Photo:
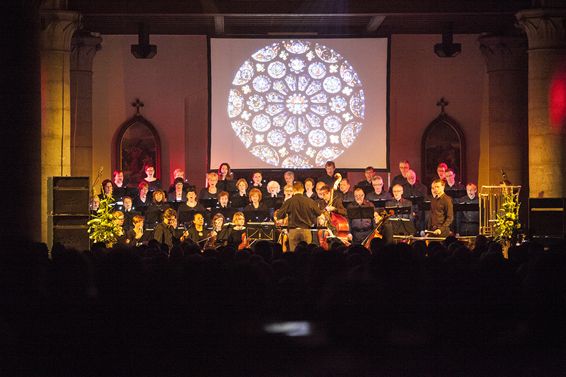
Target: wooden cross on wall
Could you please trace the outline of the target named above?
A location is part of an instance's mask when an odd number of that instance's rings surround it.
[[[143,107],[144,107],[144,103],[139,100],[139,98],[136,98],[135,102],[131,103],[132,106],[136,108],[136,115],[140,115],[140,108]]]
[[[435,104],[440,107],[441,107],[441,114],[444,114],[445,112],[445,107],[450,103],[446,101],[444,97],[443,97]]]

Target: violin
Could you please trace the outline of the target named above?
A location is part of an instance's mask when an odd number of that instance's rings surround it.
[[[242,250],[250,247],[250,243],[248,238],[246,232],[243,232],[241,238],[241,243],[239,244],[237,249],[240,251]]]
[[[282,251],[285,252],[289,251],[288,242],[288,233],[287,229],[283,228],[285,229],[281,229],[278,239],[277,243],[281,244],[282,246]],[[279,226],[286,227],[288,226],[288,216],[282,219],[278,219],[277,215],[278,211],[279,210],[275,210],[274,215],[273,215],[275,223]]]

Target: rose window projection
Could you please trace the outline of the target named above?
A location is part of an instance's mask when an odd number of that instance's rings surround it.
[[[307,168],[323,166],[326,161],[335,159],[353,144],[363,127],[365,104],[363,85],[354,68],[339,52],[315,41],[287,40],[268,45],[258,50],[242,63],[234,76],[227,100],[227,111],[232,129],[250,153],[271,166],[286,168]]]

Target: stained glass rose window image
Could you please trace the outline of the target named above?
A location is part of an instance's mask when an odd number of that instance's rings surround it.
[[[268,45],[255,52],[242,63],[235,75],[229,92],[227,110],[232,129],[243,144],[254,156],[273,167],[290,168],[301,168],[322,167],[326,161],[335,159],[352,146],[363,127],[365,108],[365,100],[362,82],[349,62],[336,51],[315,41],[287,40]]]

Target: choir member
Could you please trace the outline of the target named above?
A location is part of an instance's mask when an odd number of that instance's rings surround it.
[[[180,224],[184,226],[184,224],[192,222],[194,213],[198,212],[203,213],[207,210],[197,201],[197,195],[194,186],[190,186],[186,194],[187,202],[179,204],[178,211],[179,217],[178,219]]]
[[[236,189],[237,189],[236,193],[232,194],[231,200],[231,204],[233,208],[237,208],[241,210],[246,206],[249,200],[247,192],[248,184],[246,180],[241,178],[236,181]]]
[[[184,183],[183,178],[177,177],[179,178],[175,178],[173,185],[173,191],[168,193],[168,201],[172,203],[177,203],[185,201],[185,196]]]
[[[372,180],[375,175],[375,171],[373,167],[369,166],[365,168],[364,173],[365,179],[359,182],[356,186],[363,189],[365,194],[366,195],[373,191],[372,182]]]
[[[149,192],[152,192],[156,190],[161,189],[161,184],[159,180],[155,175],[155,167],[153,164],[149,163],[144,166],[144,169],[146,176],[143,180],[144,181],[148,184],[148,188]]]
[[[407,208],[409,213],[396,213],[391,219],[406,219],[413,220],[412,209],[412,203],[410,200],[403,198],[403,186],[400,184],[395,184],[392,189],[393,194],[393,198],[386,202],[386,209],[396,209]]]
[[[263,185],[263,180],[262,173],[258,171],[256,171],[252,173],[252,179],[251,183],[250,188],[257,188],[261,190],[263,195],[266,196],[267,194],[267,190],[264,184]]]
[[[104,179],[102,183],[102,192],[99,196],[100,200],[106,199],[110,199],[111,202],[114,202],[113,193],[113,185],[111,180],[107,179]]]
[[[245,224],[245,215],[241,212],[235,212],[233,219],[233,224],[228,229],[225,242],[228,245],[234,246],[237,250],[242,246],[246,246],[246,240],[247,238]],[[244,243],[244,245],[241,244]]]
[[[331,187],[332,187],[336,179],[335,176],[335,171],[336,169],[334,161],[327,161],[325,164],[325,174],[318,180],[323,182],[327,185]]]
[[[350,190],[351,186],[348,179],[349,178],[343,177],[340,182],[339,185],[339,189],[338,194],[339,194],[344,205],[346,208],[348,204],[353,202],[354,200],[354,196],[352,191]]]
[[[113,194],[115,198],[119,201],[121,201],[124,196],[126,196],[127,192],[127,187],[124,181],[124,175],[122,170],[115,170],[113,173]]]
[[[171,207],[167,202],[163,191],[159,189],[153,192],[152,197],[152,201],[146,210],[145,215],[145,226],[149,229],[153,228],[160,222],[164,212],[167,209]]]
[[[149,188],[149,184],[145,181],[141,181],[138,186],[138,194],[134,200],[134,206],[138,211],[145,212],[145,210],[150,203],[150,199],[148,197]]]
[[[287,185],[293,185],[295,181],[295,176],[293,171],[286,171],[284,174],[283,179],[284,177],[284,186]]]
[[[473,236],[478,235],[479,231],[479,211],[462,211],[457,213],[457,228],[459,235],[464,236]],[[458,203],[469,204],[477,204],[479,203],[477,195],[477,186],[473,183],[468,183],[466,187],[467,195],[459,199],[458,198]]]
[[[91,216],[92,215],[96,215],[100,206],[100,200],[99,196],[94,196],[92,198],[91,196],[89,207]]]
[[[392,197],[390,193],[384,189],[384,184],[383,180],[381,176],[376,175],[372,179],[372,184],[373,190],[366,196],[367,200],[374,202],[377,201],[385,201],[391,199]]]
[[[113,217],[113,221],[115,226],[115,230],[117,229],[118,231],[116,235],[117,237],[116,244],[125,244],[126,242],[126,237],[124,227],[125,218],[123,212],[119,211],[115,211],[112,213]]]
[[[445,175],[448,168],[448,166],[446,163],[442,162],[438,164],[437,169],[437,174],[438,178],[445,181],[446,179]]]
[[[250,190],[249,195],[249,204],[245,207],[245,211],[250,211],[267,210],[267,208],[262,202],[262,195],[261,190],[257,189],[258,188],[254,188]]]
[[[445,189],[445,193],[453,198],[459,198],[465,195],[464,191],[466,190],[465,186],[460,183],[456,181],[456,175],[453,169],[447,169],[445,172],[446,184]]]
[[[313,179],[311,178],[306,178],[304,182],[304,191],[303,195],[311,199],[315,200],[319,199],[318,198],[315,191],[314,190],[315,183]]]
[[[411,201],[411,198],[424,198],[427,194],[427,189],[425,185],[417,181],[417,176],[414,170],[409,170],[406,175],[407,183],[403,187],[403,196]]]
[[[288,200],[289,199],[293,196],[293,186],[291,185],[286,185],[283,189],[284,197],[284,201]]]
[[[218,182],[218,174],[215,172],[209,172],[207,175],[207,188],[202,188],[198,196],[199,200],[202,199],[217,199],[218,194],[220,191],[217,186]]]
[[[406,177],[407,173],[410,169],[410,164],[408,160],[403,160],[399,162],[399,168],[400,174],[396,175],[393,179],[391,183],[391,190],[394,185],[399,184],[403,186],[407,183],[407,179]]]
[[[267,187],[268,197],[273,198],[281,197],[280,193],[281,189],[281,188],[278,182],[276,181],[270,181],[267,183]]]
[[[361,244],[375,228],[375,222],[374,217],[366,219],[358,218],[349,218],[350,238],[353,244]],[[365,199],[365,194],[363,188],[359,187],[354,190],[354,201],[349,204],[348,208],[371,208],[375,210],[373,203],[370,202]]]
[[[204,217],[202,213],[195,213],[193,223],[187,230],[185,234],[191,240],[202,248],[203,248],[205,241],[209,239],[209,232],[204,226]]]
[[[235,193],[236,189],[233,178],[234,178],[230,165],[225,162],[219,165],[218,172],[218,189],[222,191],[226,191],[230,193]]]
[[[175,185],[178,178],[182,179],[183,185],[183,191],[185,191],[189,188],[190,184],[189,183],[185,178],[184,174],[185,174],[183,170],[179,168],[178,168],[173,171],[173,178],[174,182],[169,186],[168,193],[171,193],[175,191]]]

